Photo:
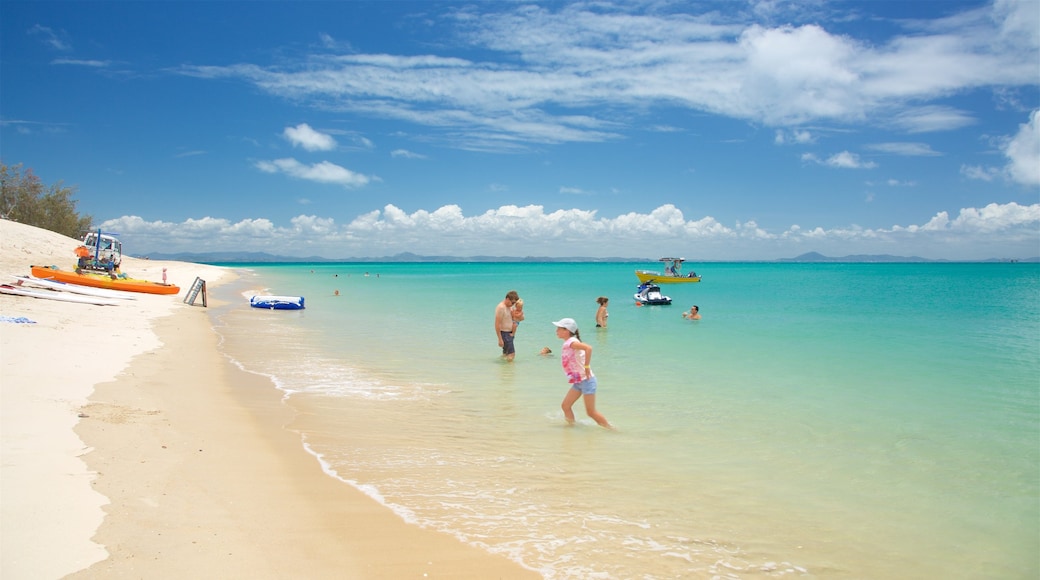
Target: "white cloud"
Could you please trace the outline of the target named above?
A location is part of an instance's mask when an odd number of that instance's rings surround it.
[[[486,62],[439,55],[347,54],[313,54],[296,65],[269,67],[251,64],[182,67],[181,73],[206,78],[237,78],[284,98],[325,108],[405,121],[428,127],[445,140],[467,149],[516,149],[527,144],[614,140],[627,126],[657,104],[716,114],[773,127],[795,127],[809,122],[882,123],[913,133],[958,129],[976,121],[972,114],[940,103],[940,99],[977,90],[1035,86],[1038,55],[1035,2],[999,2],[990,10],[969,9],[935,21],[893,20],[888,25],[905,27],[886,38],[857,39],[815,23],[770,25],[771,10],[761,14],[767,20],[738,22],[722,11],[692,14],[663,2],[635,7],[626,3],[575,3],[545,6],[521,3],[499,10],[482,11],[468,7],[437,16],[452,23],[463,52],[492,54]]]
[[[92,60],[82,59],[60,58],[51,61],[51,64],[62,65],[67,65],[82,66],[94,68],[105,68],[111,66],[112,62],[107,60]]]
[[[585,195],[590,193],[580,188],[568,186],[561,186],[559,189],[559,193],[564,194]]]
[[[948,211],[940,211],[922,223],[869,229],[855,225],[830,228],[793,225],[780,230],[768,228],[752,219],[727,226],[710,216],[689,220],[679,208],[667,203],[648,213],[633,212],[607,218],[592,210],[568,209],[546,213],[543,205],[505,206],[467,217],[458,205],[446,205],[433,211],[421,210],[409,213],[391,204],[360,216],[341,226],[332,219],[309,215],[296,216],[286,228],[262,218],[236,221],[209,217],[180,223],[148,222],[134,215],[104,222],[101,228],[121,232],[126,243],[146,253],[153,251],[263,251],[298,257],[318,255],[330,258],[379,257],[405,252],[463,257],[482,255],[523,256],[655,257],[659,252],[696,250],[697,260],[766,259],[795,256],[814,249],[833,255],[890,253],[949,259],[984,259],[996,257],[1035,257],[1040,243],[1040,205],[990,204],[981,208],[962,208],[952,220]]]
[[[286,127],[283,132],[284,137],[295,147],[301,147],[308,151],[326,151],[334,149],[337,144],[334,138],[327,134],[314,130],[306,122],[293,127]]]
[[[970,179],[989,182],[999,177],[1000,173],[999,169],[992,167],[973,166],[967,165],[962,165],[960,169],[960,173]]]
[[[943,106],[929,106],[912,108],[896,114],[892,121],[893,126],[909,133],[921,133],[943,131],[958,129],[975,123],[976,119],[967,112]]]
[[[778,145],[791,144],[811,144],[816,142],[816,139],[809,130],[794,129],[789,131],[781,130],[777,130],[775,134],[774,143]]]
[[[61,37],[64,36],[64,31],[60,34],[48,27],[43,26],[36,24],[27,31],[29,35],[41,37],[44,43],[53,49],[61,51],[67,51],[72,49],[71,45]]]
[[[327,161],[323,161],[308,166],[292,158],[283,158],[270,161],[259,161],[254,165],[259,169],[267,173],[282,173],[300,179],[322,183],[329,183],[341,185],[349,188],[360,187],[368,184],[373,178],[350,170]]]
[[[1019,126],[1019,131],[1013,136],[997,139],[1000,149],[1009,162],[1003,167],[968,165],[961,165],[960,173],[970,179],[990,182],[1000,177],[1027,186],[1040,186],[1040,108],[1031,113],[1027,122]]]
[[[850,169],[872,169],[878,166],[874,161],[864,161],[856,154],[847,151],[843,151],[833,155],[825,160],[821,160],[816,154],[806,153],[801,156],[802,161],[824,165],[835,168]]]
[[[419,159],[425,159],[428,158],[424,155],[417,153],[404,149],[397,149],[391,152],[391,156],[394,158]]]
[[[1034,110],[1031,114],[1028,122],[1021,125],[1018,133],[1007,142],[1004,152],[1008,159],[1007,172],[1012,180],[1021,184],[1035,186],[1040,185],[1040,110]]]
[[[903,156],[939,156],[942,154],[933,150],[929,144],[916,142],[891,142],[887,143],[878,143],[865,146],[866,149]]]

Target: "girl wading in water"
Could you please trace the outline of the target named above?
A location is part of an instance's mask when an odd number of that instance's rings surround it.
[[[583,397],[587,415],[603,428],[614,429],[604,416],[597,411],[595,406],[597,381],[590,368],[592,347],[580,341],[580,335],[576,322],[571,318],[564,318],[555,322],[557,336],[564,341],[561,351],[561,362],[571,387],[566,394],[561,406],[568,424],[573,425],[576,420],[572,408],[579,397]]]

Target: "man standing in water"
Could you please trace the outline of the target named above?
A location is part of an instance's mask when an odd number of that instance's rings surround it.
[[[502,355],[507,361],[512,361],[515,356],[515,349],[514,344],[512,308],[520,299],[516,290],[511,290],[506,295],[503,301],[497,305],[495,313],[495,330],[498,337],[498,343],[502,350]]]

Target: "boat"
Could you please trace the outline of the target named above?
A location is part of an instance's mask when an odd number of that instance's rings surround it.
[[[654,282],[658,284],[693,283],[700,282],[702,278],[693,272],[684,275],[682,272],[682,265],[686,258],[670,258],[662,258],[657,261],[664,263],[664,272],[647,270],[636,270],[636,275],[640,282]]]
[[[672,302],[671,298],[662,294],[659,286],[652,282],[645,282],[640,284],[634,297],[638,305],[670,305]]]
[[[256,308],[279,310],[299,310],[304,309],[305,298],[301,296],[282,296],[258,295],[250,297],[250,306]]]
[[[113,290],[83,286],[50,280],[43,279],[32,276],[14,276],[14,286],[32,289],[42,288],[96,297],[126,300],[135,300],[135,297],[125,292]]]
[[[35,298],[55,300],[60,301],[112,306],[119,305],[120,301],[115,299],[89,296],[44,289],[39,289],[35,290],[3,284],[0,284],[0,294],[16,295]]]
[[[106,274],[83,271],[68,271],[59,269],[54,266],[34,266],[30,269],[33,277],[89,287],[123,291],[165,295],[176,294],[181,290],[178,286],[150,281],[130,278],[123,274],[106,273]]]

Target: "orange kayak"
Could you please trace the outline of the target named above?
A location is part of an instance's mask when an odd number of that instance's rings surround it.
[[[36,266],[31,266],[32,275],[39,278],[84,286],[124,291],[166,295],[179,293],[179,287],[171,284],[165,284],[144,280],[118,277],[97,273],[79,273],[61,270],[54,267]]]

